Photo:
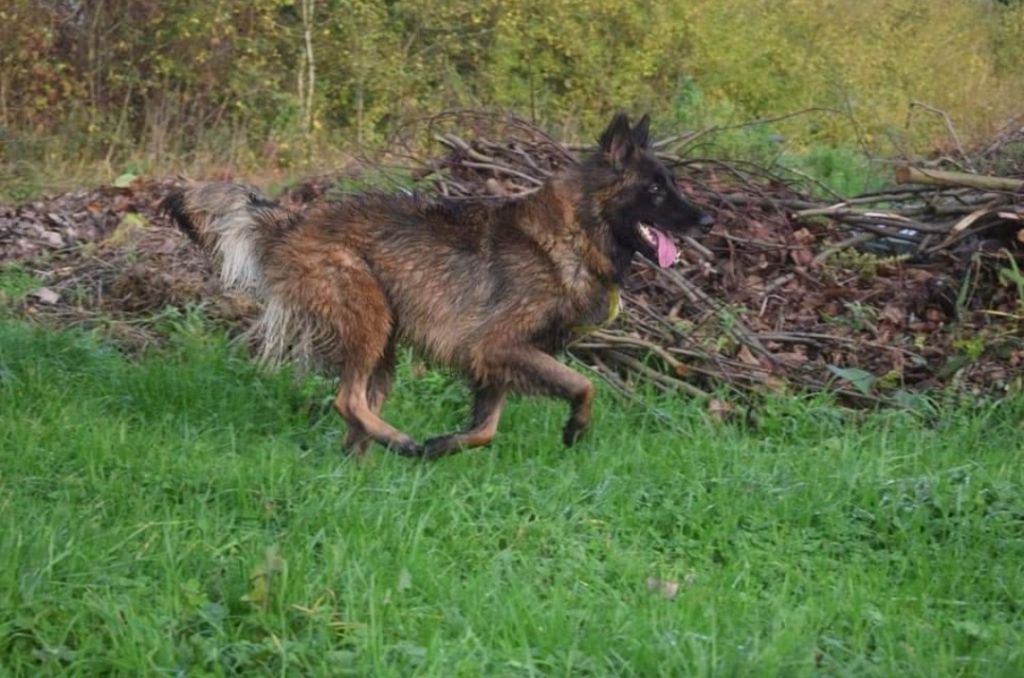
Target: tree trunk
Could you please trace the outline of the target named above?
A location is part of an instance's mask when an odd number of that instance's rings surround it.
[[[305,50],[304,54],[305,76],[305,85],[303,93],[303,76],[300,70],[300,98],[305,94],[305,100],[301,102],[302,110],[302,123],[304,133],[308,136],[312,131],[314,111],[315,77],[315,62],[312,38],[314,8],[315,0],[302,0],[301,7]]]

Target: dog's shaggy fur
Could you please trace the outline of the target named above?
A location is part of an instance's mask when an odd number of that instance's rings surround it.
[[[593,387],[588,380],[551,357],[566,347],[574,328],[605,319],[610,297],[621,283],[635,252],[668,266],[677,252],[668,233],[682,233],[708,226],[710,220],[683,198],[670,171],[656,159],[649,146],[647,116],[632,129],[626,116],[619,113],[601,136],[598,150],[580,164],[554,175],[535,193],[514,200],[461,202],[372,193],[322,205],[302,218],[235,183],[193,184],[167,198],[165,208],[195,241],[219,258],[223,283],[250,290],[264,301],[264,313],[255,328],[265,359],[314,358],[341,381],[335,405],[349,427],[344,446],[360,454],[372,440],[405,455],[433,457],[488,443],[494,435],[509,391],[553,396],[570,402],[571,412],[562,436],[566,446],[574,443],[590,421]],[[454,368],[468,377],[476,394],[471,424],[465,431],[441,436],[420,444],[378,415],[391,386],[396,344],[409,343],[428,359]]]

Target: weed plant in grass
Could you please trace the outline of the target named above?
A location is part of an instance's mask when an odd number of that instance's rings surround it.
[[[1022,459],[1024,400],[944,409],[926,420],[904,412],[850,413],[818,398],[765,401],[756,427],[711,422],[697,402],[649,398],[674,424],[662,424],[645,405],[622,402],[601,391],[595,428],[580,446],[566,452],[558,442],[564,407],[538,399],[513,401],[494,446],[427,465],[373,451],[362,463],[343,458],[328,383],[260,372],[221,336],[192,321],[183,323],[168,346],[133,361],[80,332],[51,333],[8,319],[0,322],[0,668],[4,674],[153,675],[862,675],[1024,675],[1024,500]],[[453,427],[462,420],[467,394],[443,375],[416,376],[406,359],[387,416],[421,438]]]

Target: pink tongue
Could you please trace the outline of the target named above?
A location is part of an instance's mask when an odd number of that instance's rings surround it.
[[[677,248],[670,238],[658,229],[652,227],[650,229],[656,238],[658,262],[661,267],[666,267],[670,266],[675,262],[677,255]]]

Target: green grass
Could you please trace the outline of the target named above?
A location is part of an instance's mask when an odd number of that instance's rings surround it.
[[[834,196],[821,188],[825,187],[835,193],[845,197],[851,197],[870,192],[882,190],[887,182],[892,183],[891,168],[873,166],[861,152],[848,148],[836,148],[824,146],[817,146],[804,153],[781,159],[781,164],[785,167],[790,167],[806,175],[814,178],[819,184],[808,185],[809,190],[821,199],[832,200]]]
[[[0,266],[0,313],[2,313],[5,307],[24,298],[29,292],[41,285],[40,281],[24,268],[17,264],[5,264]]]
[[[759,411],[759,428],[711,422],[696,402],[659,400],[675,427],[602,390],[594,430],[578,448],[565,452],[558,443],[564,406],[540,400],[512,402],[494,446],[427,465],[373,451],[363,463],[342,458],[337,450],[340,434],[327,383],[260,373],[220,336],[185,321],[165,348],[133,361],[82,333],[52,333],[2,319],[0,345],[0,673],[103,675],[681,675],[1006,675],[1024,675],[1024,428],[1024,399],[947,410],[930,422],[899,411],[865,415],[842,411],[821,399],[768,400]],[[457,424],[464,406],[464,391],[436,373],[416,379],[405,364],[386,416],[421,438]],[[680,583],[672,600],[646,590],[649,576]]]

